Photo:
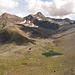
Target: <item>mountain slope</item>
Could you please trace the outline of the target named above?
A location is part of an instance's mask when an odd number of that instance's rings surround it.
[[[23,19],[15,15],[12,15],[8,13],[3,13],[0,17],[0,28],[2,28],[8,25],[12,26],[14,24],[19,23],[23,21]]]
[[[13,23],[20,22],[24,20],[22,18],[15,15],[12,15],[8,13],[3,13],[1,16],[1,18],[6,19]]]
[[[45,18],[45,16],[40,12],[38,12],[38,13],[33,16],[34,15],[29,15],[23,18],[25,19],[25,20],[30,22],[31,23],[32,23],[36,26],[41,27],[46,29],[50,29],[55,30],[59,28],[59,24],[53,23],[49,22],[51,21],[44,20]]]
[[[69,27],[69,28],[68,30],[61,32],[53,36],[55,38],[54,43],[58,46],[62,48],[62,51],[64,55],[64,58],[62,58],[63,64],[68,65],[69,69],[69,70],[68,70],[63,74],[66,75],[70,75],[68,74],[72,75],[70,74],[73,73],[73,75],[74,75],[75,70],[75,63],[74,65],[75,61],[75,57],[74,59],[75,55],[75,24],[71,25],[70,27],[68,25],[67,28]],[[71,71],[70,70],[72,70],[72,73]],[[64,28],[65,30],[65,27]],[[62,31],[62,30],[61,29],[61,31]],[[74,72],[73,72],[73,71],[74,71]]]
[[[75,21],[68,19],[54,19],[47,17],[46,17],[41,13],[40,12],[35,15],[29,15],[23,18],[20,18],[16,16],[10,14],[6,14],[6,12],[4,15],[0,16],[0,26],[3,26],[0,29],[0,75],[75,75],[75,41],[75,25],[74,23]],[[56,54],[60,54],[61,55],[56,55]],[[33,23],[33,26],[29,26],[32,25]],[[39,17],[41,18],[38,18]],[[60,23],[62,24],[59,24]]]

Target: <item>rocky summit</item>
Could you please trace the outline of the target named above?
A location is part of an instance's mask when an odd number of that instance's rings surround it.
[[[63,19],[57,19],[44,16],[41,12],[37,12],[36,14],[29,14],[29,15],[22,18],[15,15],[14,15],[7,13],[3,13],[0,17],[0,75],[75,75],[75,40],[75,21],[67,18]]]

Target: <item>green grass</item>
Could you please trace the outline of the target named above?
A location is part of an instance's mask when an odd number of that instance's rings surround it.
[[[49,75],[47,74],[51,75],[53,73],[55,75],[57,75],[54,73],[58,73],[60,75],[59,72],[65,72],[65,70],[69,68],[68,64],[66,65],[65,63],[64,65],[62,64],[64,60],[65,62],[66,58],[65,56],[64,58],[64,54],[59,56],[60,57],[51,58],[53,57],[47,57],[47,58],[43,55],[41,54],[49,52],[48,53],[50,54],[46,54],[48,55],[52,54],[53,55],[61,53],[60,54],[62,53],[62,49],[57,46],[48,39],[48,41],[46,38],[46,42],[44,39],[37,39],[36,44],[37,45],[30,44],[25,46],[23,45],[19,46],[12,44],[14,45],[9,44],[11,45],[1,47],[0,56],[0,66],[2,63],[2,66],[0,68],[0,75],[6,74],[4,73],[11,71],[9,70],[14,69],[7,75]],[[32,48],[30,52],[28,52],[30,47],[31,48]],[[49,51],[51,50],[52,50],[51,54]],[[4,55],[6,53],[7,55]],[[4,56],[2,56],[3,54]],[[62,73],[61,75],[63,75]],[[46,43],[48,44],[45,44]],[[55,71],[57,72],[54,72]]]
[[[3,64],[1,65],[0,66],[0,75],[1,75],[5,74],[3,73],[7,71],[8,67]]]

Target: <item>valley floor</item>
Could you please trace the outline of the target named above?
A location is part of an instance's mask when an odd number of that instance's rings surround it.
[[[53,39],[33,39],[36,40],[35,44],[31,44],[31,43],[28,45],[24,45],[18,46],[20,45],[15,45],[14,43],[10,44],[0,45],[0,75],[75,75],[74,73],[75,71],[75,60],[74,62],[75,58],[74,58],[75,56],[74,51],[69,53],[68,51],[67,55],[61,46],[59,46],[60,42],[58,42],[58,45],[55,44]],[[47,57],[41,54],[43,53],[51,51],[51,50],[57,52],[62,53],[64,54],[57,57]]]

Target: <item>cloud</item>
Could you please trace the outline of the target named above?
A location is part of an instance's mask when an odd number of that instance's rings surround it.
[[[69,0],[53,0],[53,2],[51,2],[51,3],[48,7],[46,3],[44,7],[47,12],[52,16],[65,16],[70,14],[74,14],[75,12],[75,1]]]
[[[44,2],[40,0],[25,0],[25,1],[27,4],[26,9],[27,7],[27,11],[31,13],[35,13],[39,11],[42,11],[43,10],[42,6]]]
[[[13,8],[17,7],[19,4],[19,3],[13,0],[0,0],[0,14]]]
[[[71,14],[75,14],[75,1],[73,0],[53,0],[51,1],[47,0],[49,1],[37,0],[25,0],[26,4],[27,2],[26,8],[27,8],[29,13],[35,13],[39,11],[41,11],[47,15],[55,17],[60,17],[69,16]]]

